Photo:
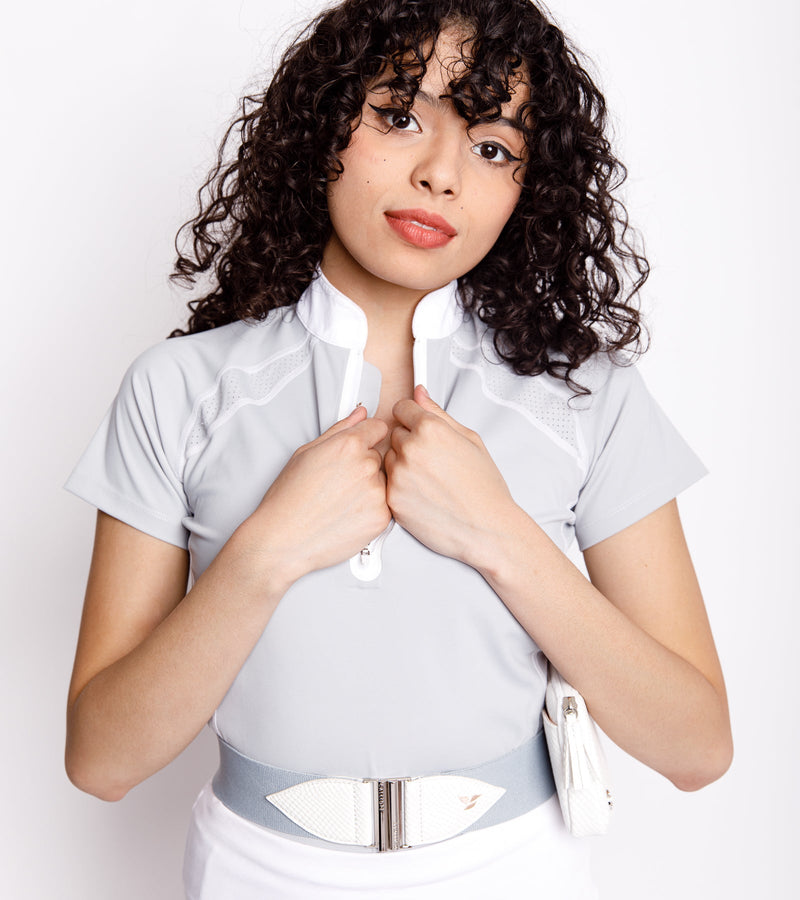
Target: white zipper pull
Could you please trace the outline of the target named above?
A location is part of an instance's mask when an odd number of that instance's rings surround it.
[[[565,696],[562,701],[562,712],[564,716],[565,730],[565,744],[564,748],[566,769],[570,786],[580,790],[584,785],[585,779],[587,774],[585,770],[586,762],[583,756],[579,730],[579,709],[575,696]]]
[[[383,544],[394,524],[393,518],[385,530],[368,544],[355,556],[350,559],[351,572],[358,580],[366,582],[374,580],[379,576],[382,568],[381,552]]]

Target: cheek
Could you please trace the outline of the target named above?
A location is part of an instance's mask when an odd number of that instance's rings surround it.
[[[520,198],[522,191],[522,186],[516,180],[512,180],[506,187],[503,196],[502,208],[503,208],[506,221],[514,210]]]
[[[365,158],[363,154],[342,155],[343,171],[337,180],[328,186],[328,202],[329,210],[355,211],[361,209],[367,209],[380,194],[382,189],[382,181],[387,167],[382,159]]]
[[[519,199],[521,191],[517,185],[511,187],[505,186],[503,190],[497,190],[490,193],[484,202],[479,213],[482,230],[486,239],[493,244],[513,213]]]
[[[337,180],[329,185],[328,192],[328,209],[331,220],[336,228],[348,222],[352,223],[359,211],[359,201],[363,196],[363,191],[360,186],[361,182],[352,170],[346,170]]]
[[[380,180],[384,177],[387,170],[391,170],[391,162],[385,148],[372,139],[372,135],[366,135],[356,132],[351,143],[340,156],[340,160],[343,167],[342,179],[354,184],[370,184]]]

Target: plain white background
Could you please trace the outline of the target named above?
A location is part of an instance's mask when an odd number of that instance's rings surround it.
[[[312,0],[139,0],[135,3],[33,1],[4,14],[1,81],[3,94],[2,283],[3,442],[1,656],[4,705],[0,797],[0,868],[7,898],[173,900],[180,895],[180,859],[192,798],[214,769],[215,750],[207,732],[178,760],[115,806],[78,793],[63,774],[64,704],[89,557],[94,511],[59,489],[111,400],[130,360],[180,322],[185,298],[167,286],[174,231],[193,210],[193,196],[241,92],[269,67],[276,38],[316,7]],[[597,870],[606,898],[788,898],[791,892],[798,783],[797,667],[798,539],[796,308],[799,12],[792,0],[679,0],[659,5],[630,0],[552,0],[557,19],[593,59],[613,112],[617,149],[631,172],[625,195],[632,219],[644,233],[654,271],[644,294],[655,340],[642,366],[651,388],[713,473],[682,499],[682,510],[728,681],[736,746],[735,764],[723,780],[696,794],[685,794],[611,747],[618,792],[613,834],[594,843]]]

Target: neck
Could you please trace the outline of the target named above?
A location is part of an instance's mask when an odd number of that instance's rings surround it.
[[[334,235],[326,246],[320,266],[322,272],[332,285],[360,307],[366,315],[370,339],[381,337],[381,341],[392,340],[412,343],[412,322],[415,309],[419,301],[430,291],[410,288],[388,282],[357,265]]]

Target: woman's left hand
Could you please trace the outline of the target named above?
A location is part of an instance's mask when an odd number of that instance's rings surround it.
[[[398,523],[433,550],[474,567],[556,667],[583,694],[598,724],[618,745],[686,790],[693,790],[719,777],[730,764],[732,747],[724,681],[674,499],[628,527],[586,549],[585,560],[593,585],[522,509],[515,504],[500,473],[479,436],[451,418],[417,386],[413,400],[401,400],[393,409],[397,422],[386,457],[387,503]]]
[[[413,398],[400,401],[394,406],[393,414],[398,424],[391,433],[391,446],[384,459],[387,478],[387,503],[398,523],[434,551],[477,567],[489,533],[502,528],[510,510],[516,507],[505,482],[479,435],[457,422],[432,400],[423,386],[416,386]]]

